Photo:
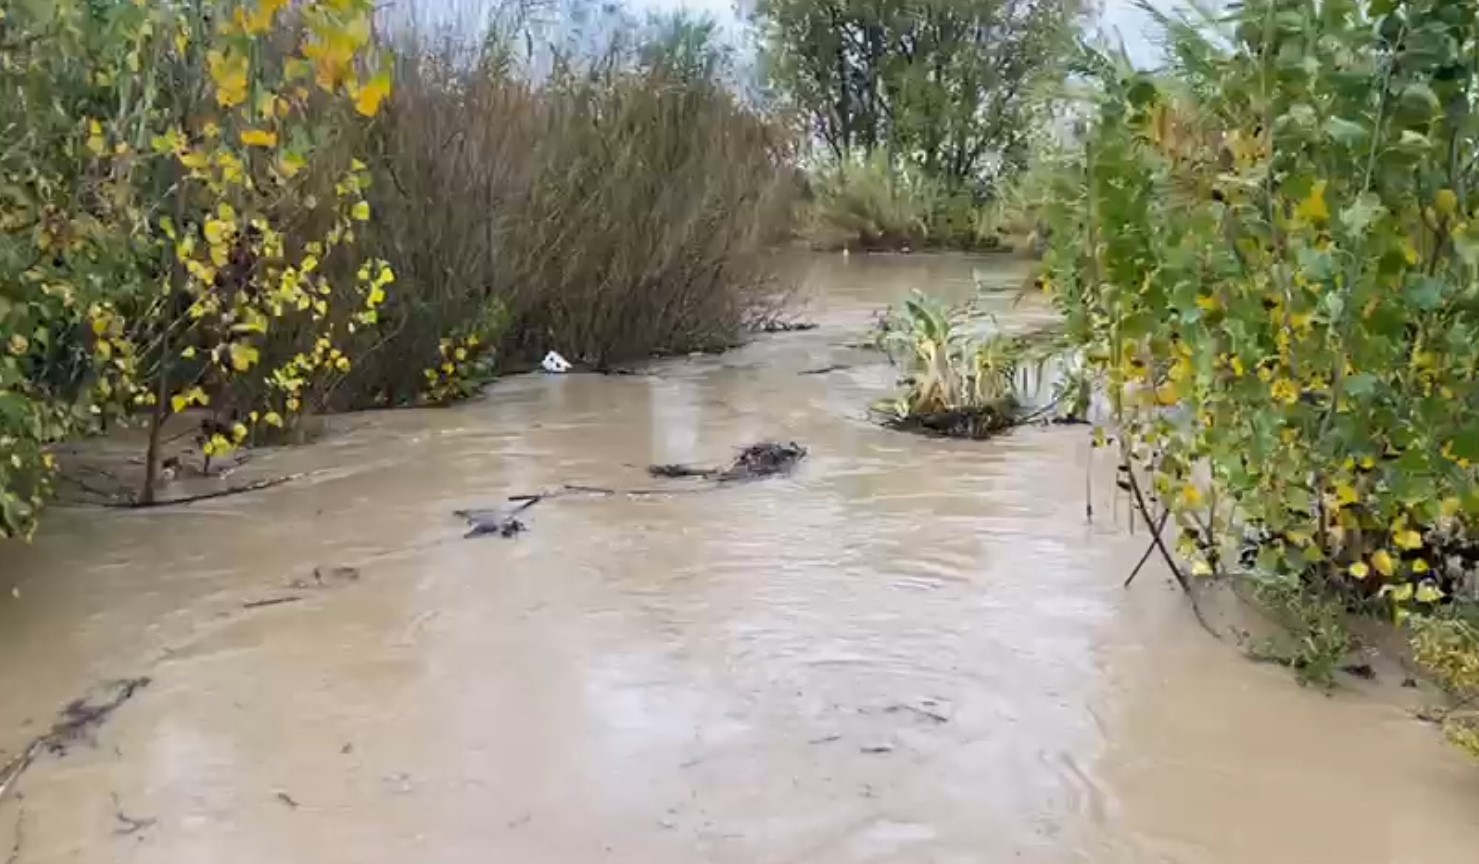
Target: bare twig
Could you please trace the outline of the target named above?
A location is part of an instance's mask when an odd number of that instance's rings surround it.
[[[300,596],[292,595],[288,596],[251,601],[242,604],[242,608],[248,610],[256,609],[298,602],[304,599]]]
[[[1120,467],[1125,474],[1137,509],[1149,525],[1154,521],[1148,504],[1142,492],[1132,466],[1127,462]],[[1183,590],[1190,594],[1192,590],[1189,580],[1177,563],[1158,532],[1152,532],[1152,546],[1159,550]]]
[[[1194,590],[1189,579],[1183,571],[1166,545],[1159,531],[1152,531],[1152,547],[1159,550],[1188,599],[1194,615],[1199,624],[1213,637],[1222,640],[1223,636],[1212,626],[1201,609]],[[1147,502],[1141,490],[1138,480],[1130,463],[1126,461],[1121,467],[1127,477],[1134,505],[1149,526],[1154,521]]]
[[[1157,540],[1161,536],[1170,516],[1169,508],[1165,508],[1161,514],[1152,531],[1153,537],[1152,541],[1148,546],[1136,565],[1123,584],[1123,588],[1129,588],[1143,568],[1157,547]]]

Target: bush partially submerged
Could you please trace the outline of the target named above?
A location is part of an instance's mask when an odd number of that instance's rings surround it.
[[[982,333],[985,322],[968,307],[952,310],[936,299],[918,293],[905,302],[903,312],[885,319],[881,340],[892,361],[904,370],[901,394],[875,402],[872,410],[885,424],[900,429],[954,437],[984,438],[1012,427],[1024,419],[1024,409],[1042,382],[1050,351],[1038,341],[999,333]]]

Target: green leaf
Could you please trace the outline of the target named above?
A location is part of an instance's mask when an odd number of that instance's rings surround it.
[[[1430,111],[1435,113],[1440,110],[1441,104],[1436,94],[1426,82],[1416,81],[1408,84],[1403,88],[1401,96],[1404,101],[1426,106]]]
[[[1420,308],[1426,311],[1431,311],[1437,309],[1443,304],[1445,289],[1445,283],[1438,279],[1430,277],[1422,277],[1408,286],[1405,293],[1408,298]]]
[[[1358,397],[1368,396],[1373,392],[1378,380],[1373,374],[1363,372],[1348,376],[1344,381],[1344,388],[1348,394]]]
[[[1340,215],[1340,222],[1354,235],[1364,235],[1371,224],[1385,214],[1385,208],[1382,204],[1380,198],[1375,193],[1367,192],[1361,195],[1348,207],[1343,210]]]
[[[1339,117],[1330,117],[1324,125],[1325,131],[1334,141],[1347,146],[1355,146],[1364,142],[1369,134],[1365,126]]]
[[[1404,130],[1400,133],[1399,146],[1415,149],[1424,149],[1431,148],[1432,144],[1430,139],[1426,135],[1410,130]]]

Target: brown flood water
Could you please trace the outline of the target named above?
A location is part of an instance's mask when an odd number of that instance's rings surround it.
[[[1159,572],[1119,588],[1144,545],[1115,505],[1106,464],[1092,465],[1085,429],[1023,429],[990,443],[939,442],[874,428],[862,410],[892,383],[878,356],[847,348],[879,307],[922,287],[967,297],[974,265],[1005,285],[1022,275],[994,259],[825,257],[804,267],[817,331],[768,337],[730,355],[658,363],[647,377],[529,376],[498,382],[486,399],[448,410],[340,417],[326,442],[259,455],[250,467],[260,476],[311,470],[310,479],[252,495],[153,512],[53,510],[35,544],[0,548],[0,750],[13,753],[97,680],[145,674],[155,678],[85,744],[37,761],[0,804],[0,854],[15,862],[631,862],[1215,862],[1223,864],[1479,861],[1479,767],[1465,765],[1430,728],[1411,719],[1393,678],[1325,694],[1297,687],[1285,670],[1251,664],[1201,631]],[[648,462],[724,462],[737,446],[763,437],[800,440],[812,453],[795,476],[699,494],[646,498],[566,498],[534,507],[525,536],[466,540],[452,510],[565,483],[648,487]],[[359,567],[359,580],[292,590],[289,584],[340,564]],[[1002,325],[1032,327],[1052,316],[1001,298]],[[1085,521],[1085,474],[1093,468],[1096,521]],[[243,604],[292,594],[301,602],[246,611]],[[797,374],[832,363],[857,364],[826,375]]]

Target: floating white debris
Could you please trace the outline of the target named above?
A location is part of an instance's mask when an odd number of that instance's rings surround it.
[[[567,372],[572,368],[572,364],[567,361],[562,355],[554,351],[549,351],[540,364],[546,372],[559,374]]]

